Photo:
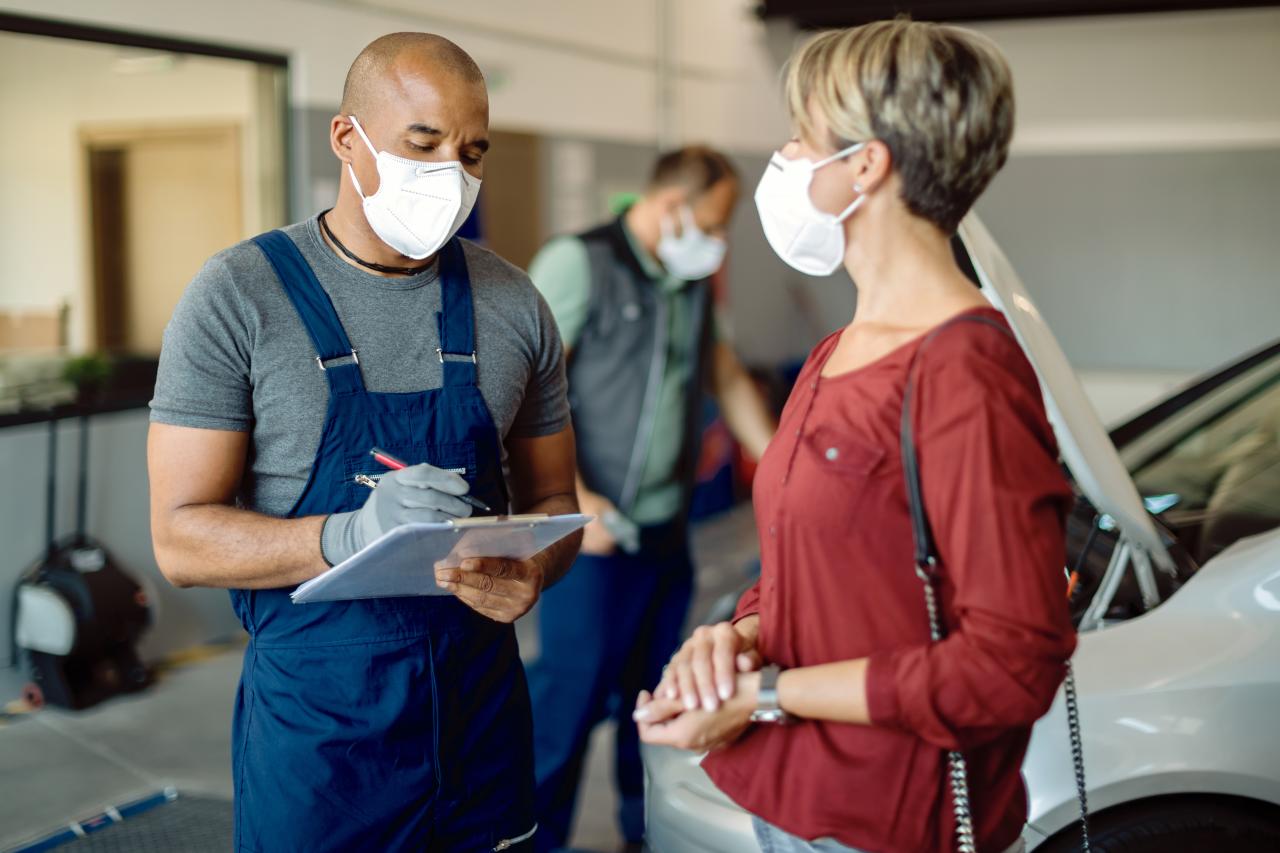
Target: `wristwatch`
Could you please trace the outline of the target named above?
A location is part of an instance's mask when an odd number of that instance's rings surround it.
[[[781,668],[776,665],[767,665],[760,670],[761,678],[757,696],[757,706],[750,716],[751,723],[785,724],[789,721],[789,715],[781,708],[777,686]]]

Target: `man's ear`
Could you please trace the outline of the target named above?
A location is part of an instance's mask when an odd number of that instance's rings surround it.
[[[892,172],[892,155],[890,149],[881,140],[870,140],[865,147],[851,156],[848,161],[853,174],[853,182],[862,187],[861,192],[872,192],[886,181]]]
[[[334,116],[331,120],[330,133],[330,139],[331,149],[337,158],[344,164],[352,164],[353,156],[353,142],[356,138],[354,126],[347,116],[339,114]]]

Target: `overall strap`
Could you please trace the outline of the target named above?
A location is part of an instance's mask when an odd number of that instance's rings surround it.
[[[284,232],[277,229],[252,238],[273,267],[314,346],[318,366],[325,374],[331,389],[334,393],[360,391],[364,388],[356,352],[348,338],[329,297],[295,243]],[[330,366],[327,362],[350,357],[348,362]]]
[[[442,365],[444,386],[472,386],[476,384],[476,355],[473,302],[469,277],[463,248],[459,239],[454,237],[440,250],[440,277],[442,292],[442,310],[438,316],[440,346],[437,355]]]

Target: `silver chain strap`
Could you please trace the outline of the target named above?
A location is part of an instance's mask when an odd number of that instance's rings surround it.
[[[1085,853],[1090,853],[1091,849],[1088,822],[1088,810],[1087,791],[1075,677],[1072,663],[1068,660],[1064,691],[1066,712],[1070,734],[1073,762],[1078,795],[1082,842],[1081,850]]]
[[[967,763],[959,751],[951,750],[947,755],[949,766],[949,779],[955,818],[955,829],[959,853],[977,853],[967,778]],[[916,572],[923,585],[932,641],[938,642],[944,637],[936,603],[932,574],[917,565]],[[928,563],[931,570],[937,563],[931,556]]]
[[[1080,811],[1082,841],[1081,852],[1087,853],[1091,851],[1088,823],[1087,791],[1074,669],[1069,660],[1064,687],[1065,702]],[[958,751],[948,751],[949,781],[952,795],[958,853],[977,853],[976,841],[967,778],[967,765],[963,755]],[[939,642],[944,637],[938,612],[932,573],[917,565],[915,570],[923,585],[932,641]],[[936,560],[930,556],[928,563],[930,571],[936,566]]]

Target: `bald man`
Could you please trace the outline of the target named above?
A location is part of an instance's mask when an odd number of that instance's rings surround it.
[[[401,523],[446,521],[478,512],[575,512],[575,465],[560,335],[547,306],[522,272],[485,249],[454,236],[476,200],[488,144],[488,100],[482,74],[466,52],[437,35],[398,33],[373,41],[353,63],[329,138],[342,175],[336,205],[318,216],[233,246],[213,257],[189,285],[165,333],[148,442],[153,541],[160,568],[175,586],[226,587],[249,638],[236,704],[233,737],[236,851],[456,851],[525,849],[535,830],[530,706],[512,624],[563,574],[579,548],[574,538],[522,562],[482,559],[434,568],[437,595],[293,605],[288,593]],[[410,466],[390,472],[369,456],[374,445],[404,459]]]

